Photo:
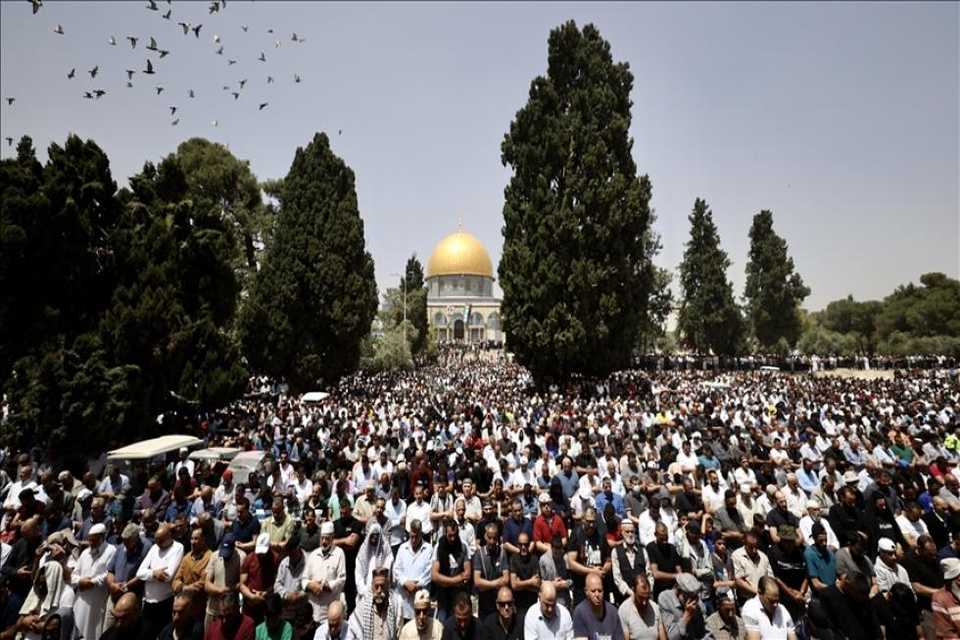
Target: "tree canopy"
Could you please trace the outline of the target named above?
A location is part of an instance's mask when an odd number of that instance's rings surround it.
[[[633,77],[628,64],[613,62],[609,45],[592,24],[581,29],[571,20],[549,34],[547,73],[532,80],[527,103],[517,113],[502,144],[502,162],[511,168],[512,176],[505,192],[502,260],[498,272],[504,294],[502,310],[509,347],[540,381],[564,378],[574,374],[602,374],[628,365],[645,317],[654,274],[647,245],[651,240],[650,180],[637,174],[629,131]]]
[[[331,149],[327,135],[319,132],[306,147],[297,149],[291,168],[279,187],[279,208],[272,239],[242,312],[241,331],[247,357],[256,371],[287,379],[293,390],[304,390],[322,383],[332,383],[359,364],[361,341],[369,332],[378,304],[373,258],[366,252],[363,222],[358,211],[354,173]]]

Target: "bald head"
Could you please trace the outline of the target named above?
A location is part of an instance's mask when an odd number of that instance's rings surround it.
[[[116,621],[115,626],[122,629],[129,628],[135,624],[139,613],[139,599],[137,595],[133,593],[126,593],[119,598],[113,608],[114,617]]]
[[[602,589],[602,579],[599,573],[594,572],[588,574],[585,581],[585,586],[586,590],[597,589]]]
[[[328,625],[333,628],[339,628],[340,624],[342,624],[344,611],[344,606],[340,600],[335,600],[329,604],[327,615],[328,621]]]

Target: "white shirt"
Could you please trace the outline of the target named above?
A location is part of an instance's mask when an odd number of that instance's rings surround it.
[[[918,519],[916,523],[910,521],[902,512],[900,515],[896,516],[895,520],[900,530],[904,537],[911,546],[915,544],[917,538],[921,535],[930,535],[925,521]]]
[[[757,486],[757,479],[755,473],[751,468],[743,469],[742,467],[738,467],[734,472],[734,476],[737,484],[740,486],[747,484],[751,486]]]
[[[193,460],[188,459],[186,460],[182,460],[177,463],[174,468],[174,477],[178,477],[178,474],[181,467],[186,467],[189,473],[191,478],[192,478],[194,474],[195,464]]]
[[[882,593],[890,591],[895,583],[901,583],[913,590],[908,574],[905,568],[898,563],[896,569],[892,569],[879,557],[877,557],[874,566],[878,589]]]
[[[799,520],[799,526],[804,544],[809,545],[814,544],[812,533],[812,527],[815,523],[813,519],[809,514]],[[827,547],[835,552],[840,548],[839,541],[828,520],[821,516],[818,521],[824,528],[827,535]]]
[[[539,602],[529,608],[524,617],[524,629],[523,636],[524,640],[573,640],[574,635],[571,614],[559,601],[555,606],[555,614],[552,620],[544,618]]]
[[[165,549],[161,549],[158,544],[153,544],[142,562],[136,574],[137,578],[145,583],[144,601],[152,603],[163,602],[173,596],[172,589],[170,585],[183,557],[184,552],[183,545],[178,542],[174,541]],[[161,581],[155,578],[153,574],[156,569],[163,569],[166,573],[166,579]]]
[[[425,502],[418,504],[416,501],[407,506],[406,513],[405,527],[408,532],[410,531],[410,524],[412,520],[419,520],[422,526],[422,531],[425,536],[433,532],[433,524],[430,518],[431,509],[429,504]]]
[[[778,604],[772,619],[763,608],[759,596],[755,596],[746,602],[741,611],[741,616],[744,621],[744,625],[747,631],[758,631],[762,640],[786,640],[788,636],[794,629],[794,624],[791,616],[782,604]]]
[[[388,521],[388,530],[387,535],[390,546],[400,545],[405,540],[404,532],[406,521],[406,504],[403,500],[399,500],[395,506],[392,499],[385,502],[384,514]]]
[[[705,509],[708,513],[713,513],[724,506],[725,500],[725,489],[722,483],[718,485],[716,490],[707,482],[702,489],[702,498]]]

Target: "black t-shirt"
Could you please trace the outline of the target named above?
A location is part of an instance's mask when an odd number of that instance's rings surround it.
[[[767,514],[766,523],[768,527],[778,527],[782,525],[789,525],[795,527],[799,527],[799,520],[794,514],[789,511],[782,511],[778,508],[774,508]]]
[[[674,545],[666,543],[662,546],[655,541],[651,541],[646,547],[648,558],[651,565],[656,564],[658,570],[668,573],[684,571],[683,562]],[[665,590],[672,586],[672,582],[663,582],[656,580],[654,584],[654,591],[655,597]]]
[[[472,562],[472,571],[479,571],[482,578],[486,580],[495,580],[501,578],[503,571],[510,569],[505,550],[501,547],[493,558],[485,547],[477,550],[474,554]],[[478,591],[478,608],[481,613],[481,618],[484,614],[496,611],[496,589]]]
[[[343,517],[334,522],[334,535],[336,539],[348,537],[351,534],[356,533],[359,539],[357,545],[352,549],[343,549],[345,555],[347,575],[346,578],[348,584],[353,585],[355,582],[354,569],[360,545],[364,536],[364,525],[352,515],[349,520]]]
[[[604,537],[597,528],[592,535],[587,535],[582,526],[578,526],[569,538],[566,552],[577,551],[577,562],[586,566],[600,568],[610,557],[610,549]],[[573,574],[574,586],[578,589],[583,589],[585,581],[585,576],[578,574]]]
[[[936,560],[926,561],[917,556],[915,552],[911,552],[902,559],[902,564],[907,571],[910,581],[915,582],[934,589],[941,589],[944,585],[944,579],[939,564]],[[927,610],[931,609],[931,598],[917,593],[917,601],[919,608]]]
[[[842,636],[848,640],[872,640],[883,637],[878,618],[874,606],[868,601],[858,603],[842,593],[834,584],[820,593],[819,597],[829,618],[833,630],[841,632]]]
[[[528,580],[539,573],[539,557],[534,554],[528,554],[526,557],[516,554],[510,559],[510,571],[522,580]],[[538,599],[537,591],[516,591],[514,595],[516,603],[516,609],[520,615],[525,614],[528,608],[534,604]]]
[[[802,547],[794,546],[791,552],[787,553],[780,545],[774,545],[769,548],[768,557],[774,575],[790,588],[799,590],[807,575],[805,560]]]
[[[704,507],[702,500],[697,494],[692,492],[689,494],[682,492],[676,497],[676,507],[678,514],[682,515],[688,513],[702,512]]]

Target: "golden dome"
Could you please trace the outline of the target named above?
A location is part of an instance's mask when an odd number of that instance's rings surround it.
[[[476,275],[493,278],[492,262],[486,250],[480,241],[472,235],[463,231],[458,231],[443,238],[436,246],[427,264],[427,278],[445,275]]]

